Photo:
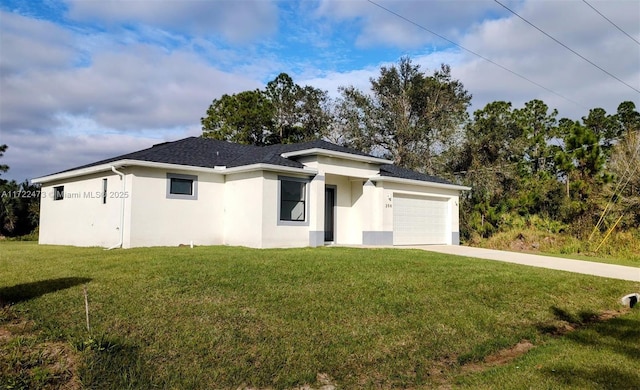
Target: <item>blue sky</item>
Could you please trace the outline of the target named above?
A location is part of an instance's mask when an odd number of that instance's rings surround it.
[[[574,55],[491,0],[374,0],[267,1],[143,0],[112,1],[60,0],[26,1],[1,0],[0,7],[0,142],[10,146],[1,162],[12,168],[4,177],[24,180],[146,147],[159,142],[200,134],[200,120],[212,100],[224,94],[260,88],[282,71],[291,75],[296,83],[326,89],[332,97],[339,97],[338,87],[352,85],[367,91],[370,78],[377,76],[380,66],[389,65],[407,54],[429,74],[442,63],[451,64],[453,76],[461,81],[473,96],[473,111],[496,99],[510,101],[517,107],[532,99],[541,99],[563,116],[578,119],[599,106],[612,113],[621,101],[632,100],[640,107],[640,94]],[[640,45],[616,29],[581,0],[503,0],[503,4],[631,86],[640,90]],[[640,2],[636,0],[588,1],[631,36],[640,42]],[[554,91],[556,95],[503,70],[411,24],[380,7],[388,9],[506,67]]]

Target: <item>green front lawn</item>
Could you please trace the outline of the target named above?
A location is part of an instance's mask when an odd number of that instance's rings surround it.
[[[415,250],[335,248],[258,250],[230,247],[152,248],[106,251],[101,249],[45,246],[22,242],[0,242],[0,299],[16,304],[4,309],[0,321],[16,333],[21,320],[31,333],[5,341],[0,331],[0,372],[6,383],[25,384],[56,382],[40,370],[37,377],[15,361],[36,348],[36,342],[60,342],[73,347],[77,362],[71,365],[84,385],[93,388],[218,388],[259,387],[284,388],[329,382],[340,388],[430,388],[438,386],[495,388],[506,382],[509,388],[556,388],[564,386],[601,388],[601,374],[612,384],[629,383],[629,388],[640,387],[636,364],[640,358],[639,309],[604,322],[593,319],[600,312],[621,310],[618,298],[639,289],[640,284],[481,260],[473,260]],[[482,361],[527,339],[536,347],[520,358],[493,366]],[[86,328],[83,285],[89,293],[91,333]],[[573,327],[579,330],[558,336]]]

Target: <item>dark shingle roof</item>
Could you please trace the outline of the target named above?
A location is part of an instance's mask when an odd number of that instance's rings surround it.
[[[295,161],[271,154],[263,147],[236,144],[225,141],[196,137],[191,137],[180,140],[158,144],[146,149],[122,155],[66,170],[59,173],[101,165],[121,160],[133,160],[212,168],[216,166],[234,167],[259,163],[265,163],[291,167],[302,168],[303,165]]]
[[[305,167],[293,158],[285,158],[280,155],[284,153],[313,149],[319,149],[350,154],[360,156],[375,157],[368,154],[349,148],[337,145],[321,140],[295,144],[280,144],[261,147],[249,145],[242,145],[213,139],[197,137],[190,137],[176,141],[158,144],[146,149],[114,157],[60,172],[61,173],[110,163],[121,160],[133,160],[201,167],[212,168],[216,166],[225,166],[230,168],[262,163],[286,167],[301,168]],[[380,168],[380,175],[414,180],[447,184],[453,184],[445,180],[388,164],[382,164]]]

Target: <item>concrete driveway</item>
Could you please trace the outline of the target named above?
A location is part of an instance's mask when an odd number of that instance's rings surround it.
[[[434,252],[499,261],[552,269],[617,279],[640,282],[640,268],[634,267],[567,259],[562,258],[529,254],[470,247],[466,246],[424,245],[426,246],[413,246],[410,248],[420,249]]]

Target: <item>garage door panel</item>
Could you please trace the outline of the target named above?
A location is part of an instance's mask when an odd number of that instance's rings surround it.
[[[449,217],[448,206],[448,200],[444,198],[414,196],[395,194],[394,197],[393,210],[394,230],[393,237],[394,245],[447,244],[448,221]]]

